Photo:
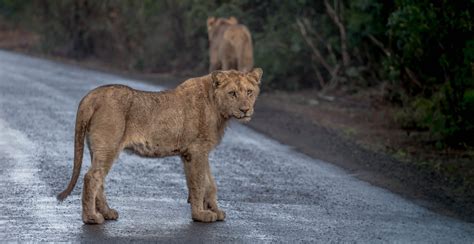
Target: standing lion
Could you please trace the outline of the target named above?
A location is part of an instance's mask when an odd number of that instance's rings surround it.
[[[192,219],[196,221],[209,222],[224,220],[225,214],[217,205],[217,188],[209,164],[208,155],[221,142],[227,122],[232,118],[245,122],[250,120],[254,112],[254,104],[259,93],[259,87],[263,70],[257,67],[249,72],[229,71],[215,71],[206,76],[189,79],[173,90],[159,92],[139,91],[123,85],[110,85],[97,88],[88,93],[79,104],[76,118],[73,173],[67,189],[58,195],[59,200],[65,199],[72,191],[78,179],[82,162],[85,140],[90,148],[92,164],[85,176],[82,198],[83,213],[82,218],[85,224],[100,224],[107,220],[114,220],[118,218],[118,212],[108,206],[104,191],[105,178],[121,151],[128,150],[145,157],[180,156],[183,162],[191,207]]]
[[[210,72],[217,70],[226,70],[233,69],[245,72],[250,71],[253,67],[253,48],[251,35],[247,27],[238,23],[238,21],[235,17],[225,18],[208,17],[207,24],[210,47],[209,51],[210,59]]]

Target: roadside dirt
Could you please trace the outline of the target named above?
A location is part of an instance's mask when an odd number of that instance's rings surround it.
[[[425,136],[419,132],[408,133],[397,126],[392,117],[394,109],[380,102],[380,99],[370,93],[348,96],[337,94],[335,101],[328,101],[317,96],[317,91],[310,90],[298,92],[263,92],[257,102],[255,116],[248,125],[254,129],[298,150],[314,158],[321,159],[339,166],[358,178],[401,195],[435,211],[469,221],[474,221],[474,196],[472,187],[458,184],[458,178],[474,175],[472,171],[472,161],[473,155],[450,150],[436,151],[429,142],[423,143]],[[142,80],[150,83],[172,88],[189,77],[204,75],[189,72],[177,74],[145,74],[137,72],[121,70],[110,66],[102,61],[93,59],[76,61],[70,59],[38,54],[33,47],[39,41],[35,35],[18,31],[6,31],[0,27],[0,48],[16,51],[82,67],[117,74],[134,79]],[[451,178],[441,170],[453,164],[457,165],[454,171],[461,171],[460,167],[465,167],[467,173]],[[21,39],[25,41],[14,41]]]

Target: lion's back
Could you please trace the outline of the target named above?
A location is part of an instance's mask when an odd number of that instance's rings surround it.
[[[249,71],[253,66],[253,48],[251,35],[249,29],[244,25],[239,24],[235,25],[230,25],[222,26],[223,29],[220,34],[215,37],[212,41],[214,46],[213,55],[217,55],[221,61],[226,63],[233,64],[231,68],[236,69],[242,71]]]
[[[240,44],[249,40],[251,37],[250,33],[248,29],[245,25],[237,24],[239,25],[231,25],[227,26],[223,34],[223,40],[230,43],[236,44]]]
[[[81,101],[79,105],[79,110],[88,110],[90,109],[95,111],[99,109],[105,109],[109,111],[114,111],[119,113],[123,113],[129,105],[136,91],[128,86],[115,84],[111,84],[98,87],[90,91]]]

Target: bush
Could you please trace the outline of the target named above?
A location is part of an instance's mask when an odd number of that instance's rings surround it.
[[[438,139],[439,143],[446,143],[452,145],[459,145],[472,144],[474,118],[472,111],[472,100],[473,76],[472,67],[474,63],[473,26],[473,19],[469,10],[474,8],[474,4],[470,1],[456,2],[444,0],[434,1],[422,1],[400,0],[396,2],[397,9],[389,16],[387,34],[393,43],[391,48],[394,54],[387,63],[401,76],[392,76],[392,82],[401,84],[407,93],[404,103],[405,118],[410,118],[403,122],[417,128],[424,128],[429,129],[433,136]]]

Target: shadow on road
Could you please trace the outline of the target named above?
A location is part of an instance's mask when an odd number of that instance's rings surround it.
[[[162,226],[156,224],[156,228],[149,228],[140,236],[134,236],[126,230],[123,231],[122,235],[118,234],[116,228],[119,223],[114,221],[108,221],[102,225],[89,225],[83,224],[81,227],[81,241],[96,241],[100,240],[114,242],[112,243],[123,242],[130,242],[138,239],[147,240],[165,240],[168,242],[178,242],[203,241],[222,240],[223,236],[219,236],[217,229],[221,229],[225,224],[225,222],[218,222],[209,224],[191,221],[185,224],[171,228],[164,222]],[[135,235],[138,226],[130,226],[132,231]],[[109,232],[115,232],[112,234]]]

